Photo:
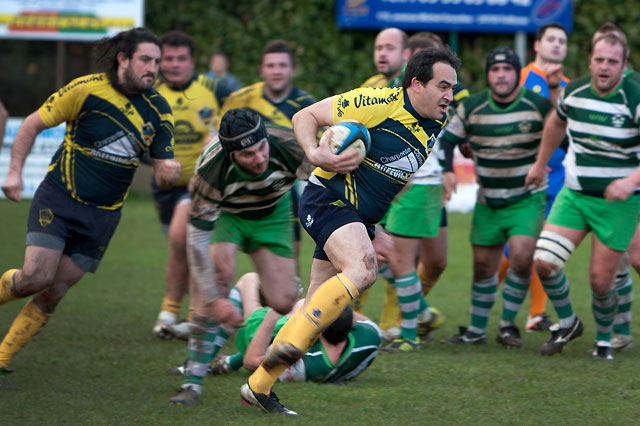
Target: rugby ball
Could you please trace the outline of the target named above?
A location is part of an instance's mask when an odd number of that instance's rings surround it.
[[[343,120],[331,126],[322,136],[321,143],[326,139],[330,137],[329,146],[332,152],[337,155],[343,152],[348,152],[353,150],[357,151],[360,157],[364,159],[370,148],[370,135],[367,128],[361,123],[355,120]]]

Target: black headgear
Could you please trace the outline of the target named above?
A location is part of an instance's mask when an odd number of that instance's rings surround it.
[[[489,51],[486,58],[485,71],[488,75],[489,68],[493,65],[499,63],[506,63],[511,65],[515,69],[518,81],[520,79],[521,65],[519,58],[513,50],[506,46],[500,46]]]
[[[260,115],[253,111],[247,108],[241,108],[239,109],[232,109],[226,112],[222,118],[219,129],[219,137],[222,147],[228,155],[233,151],[244,149],[258,143],[268,139],[268,135]]]

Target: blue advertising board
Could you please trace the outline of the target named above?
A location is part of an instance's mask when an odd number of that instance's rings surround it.
[[[533,33],[542,25],[553,22],[561,22],[570,32],[572,28],[572,0],[338,0],[336,14],[337,23],[341,28],[364,29],[379,29],[387,27],[396,27],[411,31],[427,30],[436,31],[489,32],[512,33],[520,31]]]

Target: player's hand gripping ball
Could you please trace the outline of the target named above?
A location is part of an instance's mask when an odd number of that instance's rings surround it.
[[[368,130],[363,124],[355,120],[343,120],[333,125],[323,134],[321,142],[330,135],[329,146],[331,150],[334,154],[339,154],[343,152],[348,152],[353,150],[357,151],[360,157],[364,158],[369,151],[371,142]]]

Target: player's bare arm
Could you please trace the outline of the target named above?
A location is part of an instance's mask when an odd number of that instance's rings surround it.
[[[356,168],[359,164],[361,160],[356,152],[345,152],[337,156],[331,152],[328,142],[330,138],[326,138],[325,142],[318,144],[316,138],[318,128],[325,126],[329,126],[333,124],[332,111],[333,97],[329,97],[302,110],[295,114],[292,120],[294,132],[296,139],[305,152],[307,157],[311,163],[325,170],[340,173],[346,173]]]
[[[525,187],[532,185],[536,186],[541,183],[546,172],[546,166],[553,153],[561,143],[565,133],[567,122],[560,119],[555,111],[553,111],[545,124],[539,152],[536,162],[532,165],[525,179]]]
[[[263,361],[266,355],[267,349],[271,341],[276,323],[280,316],[277,312],[270,308],[255,334],[251,340],[243,358],[243,367],[253,372]]]
[[[152,158],[152,165],[155,172],[155,180],[158,186],[163,189],[169,189],[175,184],[179,177],[182,165],[177,160],[169,159],[164,160]]]
[[[12,149],[11,158],[8,174],[2,186],[2,189],[6,197],[12,201],[19,202],[23,186],[22,179],[22,171],[26,158],[31,150],[35,141],[37,135],[47,128],[37,111],[28,116],[21,125],[14,139],[14,144]]]

